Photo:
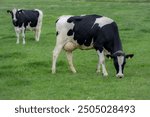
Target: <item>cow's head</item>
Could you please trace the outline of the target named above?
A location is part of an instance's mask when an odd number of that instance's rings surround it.
[[[118,51],[113,54],[111,55],[105,55],[109,58],[112,58],[114,62],[114,64],[116,71],[116,77],[122,78],[124,75],[123,73],[124,67],[126,63],[126,59],[132,58],[134,55],[135,54],[130,54],[124,55],[126,54],[121,51]]]
[[[17,20],[19,16],[22,11],[23,10],[19,10],[15,8],[12,10],[7,10],[7,13],[11,14],[12,18],[12,21],[15,26],[16,24]]]

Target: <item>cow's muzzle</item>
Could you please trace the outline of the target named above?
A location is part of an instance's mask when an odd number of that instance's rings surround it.
[[[116,77],[121,78],[125,77],[124,76],[124,74],[120,73],[116,74]]]

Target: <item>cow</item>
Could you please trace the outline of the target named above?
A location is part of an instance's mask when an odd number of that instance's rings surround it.
[[[97,52],[99,59],[98,58],[97,73],[101,72],[100,71],[100,67],[102,66],[102,75],[104,76],[108,76],[108,74],[105,65],[105,58],[104,54],[105,50],[110,53],[105,56],[113,58],[114,65],[116,70],[116,77],[122,78],[124,75],[123,71],[126,63],[126,58],[131,58],[135,55],[133,54],[128,54],[126,55],[123,51],[122,44],[119,35],[118,27],[115,21],[107,17],[94,14],[93,15],[69,16],[60,16],[56,22],[56,34],[57,36],[56,43],[55,47],[53,51],[52,70],[52,74],[56,73],[56,63],[58,56],[63,48],[66,52],[66,54],[69,64],[70,68],[73,73],[76,73],[75,66],[74,68],[72,57],[72,51],[78,48],[82,50],[93,49],[95,49]]]
[[[22,34],[23,42],[23,44],[27,43],[25,41],[25,31],[27,30],[31,30],[35,31],[35,40],[38,41],[39,41],[41,32],[42,22],[43,17],[43,13],[42,11],[38,9],[32,10],[28,10],[18,9],[14,8],[13,10],[7,10],[7,13],[10,13],[12,18],[12,23],[13,23],[17,38],[17,40],[16,44],[19,44],[19,40],[20,34]]]

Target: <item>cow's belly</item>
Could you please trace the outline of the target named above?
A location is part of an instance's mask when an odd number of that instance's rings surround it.
[[[86,50],[93,49],[93,44],[92,42],[90,46],[80,45],[75,41],[71,41],[67,42],[64,46],[64,50],[68,51],[72,51],[78,48],[82,50]]]
[[[32,27],[30,26],[31,22],[27,24],[29,25],[26,26],[26,30],[35,31],[36,27]]]
[[[86,50],[93,49],[93,44],[89,45],[91,46],[79,45],[78,47],[79,49]]]
[[[27,26],[26,29],[26,30],[31,31],[35,31],[36,29],[36,27]]]

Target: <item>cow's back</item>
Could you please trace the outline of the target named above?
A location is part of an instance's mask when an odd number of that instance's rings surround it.
[[[56,30],[58,35],[62,35],[60,36],[64,38],[66,37],[70,39],[73,39],[74,42],[74,40],[76,41],[77,39],[78,44],[81,45],[84,43],[81,43],[85,41],[82,39],[86,39],[88,36],[88,34],[96,18],[96,17],[100,17],[98,16],[93,17],[89,16],[74,16],[68,15],[70,16],[63,16],[59,17],[57,21],[56,22]]]
[[[56,22],[56,30],[59,37],[63,40],[71,41],[75,44],[80,48],[83,49],[87,49],[92,48],[92,44],[93,45],[95,49],[100,48],[99,46],[104,46],[110,50],[107,46],[107,45],[111,45],[112,47],[112,43],[114,40],[114,35],[116,31],[114,29],[115,22],[111,19],[103,16],[97,15],[87,15],[83,16],[61,16]]]
[[[32,27],[36,27],[38,22],[39,16],[40,14],[38,10],[19,10],[19,12],[18,10],[16,14],[17,18],[16,26],[23,27],[21,26],[27,27],[28,26]]]
[[[72,17],[69,19],[67,20],[71,23],[72,21],[75,25],[73,29],[74,35],[74,40],[77,40],[78,44],[81,45],[90,46],[91,43],[93,38],[93,28],[92,30],[95,20],[96,22],[96,18],[99,18],[103,16],[95,15],[86,15],[84,16],[78,16]]]
[[[60,16],[56,22],[56,32],[57,30],[59,34],[64,33],[65,33],[71,28],[73,28],[74,24],[72,23],[68,23],[67,20],[72,16],[61,16],[61,18]]]
[[[22,14],[24,19],[24,23],[26,23],[23,25],[27,26],[28,24],[29,22],[31,27],[36,27],[38,21],[39,13],[38,11],[34,10],[24,10]]]

